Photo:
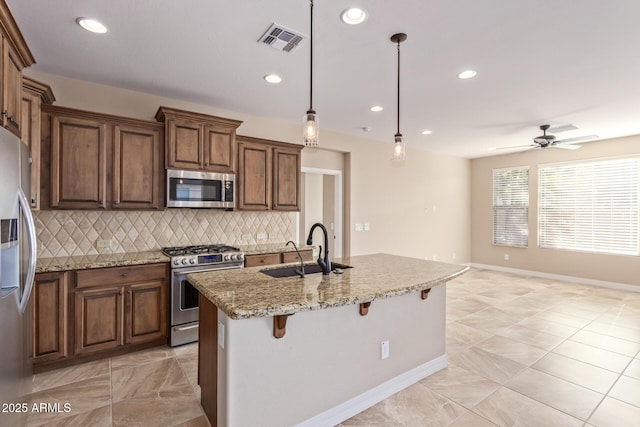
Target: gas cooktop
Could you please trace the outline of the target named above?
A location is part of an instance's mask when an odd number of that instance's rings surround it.
[[[171,264],[174,269],[197,266],[208,266],[212,269],[217,268],[225,268],[238,267],[242,266],[244,259],[244,254],[239,248],[223,244],[213,244],[209,245],[201,245],[178,247],[169,247],[161,249],[165,254],[171,257]]]

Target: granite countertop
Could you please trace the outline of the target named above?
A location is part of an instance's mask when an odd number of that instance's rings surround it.
[[[38,258],[36,266],[36,273],[54,272],[72,270],[79,270],[108,267],[135,265],[156,263],[169,262],[169,258],[159,250],[154,251],[150,251],[123,253],[102,254],[78,256],[43,258]]]
[[[286,243],[262,243],[264,244],[242,245],[237,246],[243,251],[245,255],[254,255],[271,253],[288,252],[295,252],[295,248],[291,245],[286,245]],[[299,251],[308,250],[313,250],[315,246],[308,246],[303,244],[298,246]]]
[[[334,262],[348,265],[354,267],[345,269],[343,275],[333,274],[324,277],[321,273],[305,275],[305,277],[273,278],[259,271],[266,267],[255,267],[233,270],[222,270],[211,272],[195,273],[188,275],[188,280],[208,299],[232,319],[243,319],[281,315],[361,303],[427,289],[452,279],[467,271],[469,267],[465,266],[385,254],[372,254],[339,259]],[[284,264],[280,264],[265,269],[279,268]],[[285,265],[297,265],[293,263]]]
[[[38,258],[36,268],[36,273],[41,273],[99,268],[146,264],[165,262],[169,262],[170,258],[159,249],[150,251],[87,255],[44,258]],[[296,251],[292,246],[288,246],[284,243],[264,243],[266,244],[244,245],[238,246],[245,254],[250,255]],[[298,250],[312,250],[313,246],[301,245]]]

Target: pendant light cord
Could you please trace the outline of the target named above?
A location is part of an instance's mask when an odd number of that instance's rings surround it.
[[[397,81],[397,135],[401,134],[400,133],[399,127],[400,119],[400,41],[398,41],[397,46],[397,62],[398,62],[397,66],[398,70]]]
[[[310,98],[310,104],[309,111],[313,111],[312,103],[313,91],[313,5],[313,0],[310,0]]]

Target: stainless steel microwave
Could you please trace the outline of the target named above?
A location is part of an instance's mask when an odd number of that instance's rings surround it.
[[[168,169],[167,174],[167,207],[212,208],[234,209],[235,205],[235,174],[230,174]]]

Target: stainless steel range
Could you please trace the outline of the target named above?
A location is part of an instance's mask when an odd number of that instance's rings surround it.
[[[170,345],[175,346],[198,341],[198,291],[187,281],[186,276],[191,273],[202,272],[224,269],[244,268],[244,254],[239,248],[221,244],[207,245],[163,248],[163,252],[170,257],[172,270],[170,303],[171,309],[170,322]]]

